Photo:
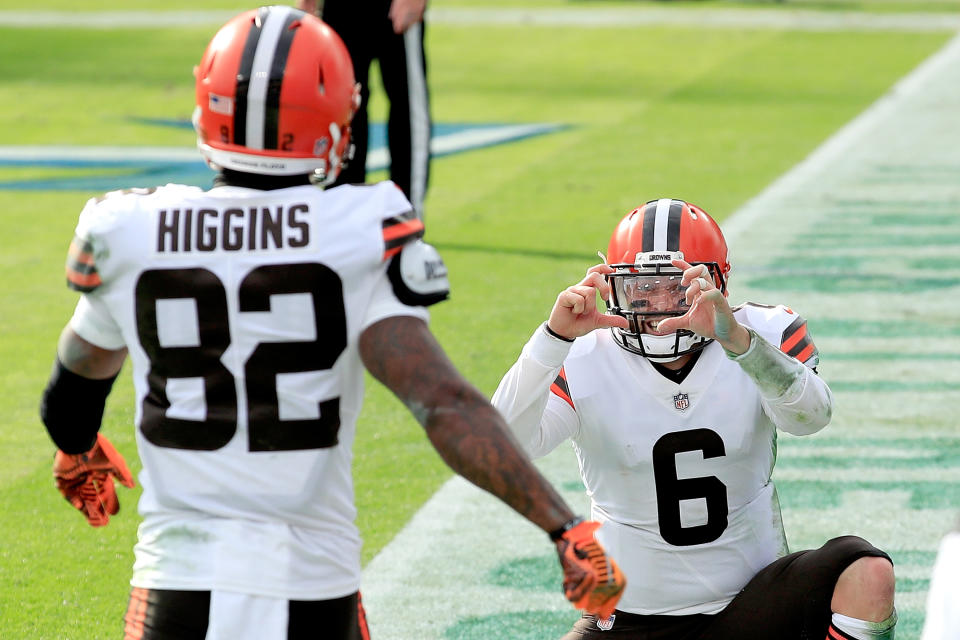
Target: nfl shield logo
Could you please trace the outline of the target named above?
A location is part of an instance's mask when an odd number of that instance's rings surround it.
[[[613,628],[615,617],[615,613],[606,619],[597,619],[597,625],[600,630],[604,631],[608,631]]]
[[[673,397],[676,409],[680,411],[686,410],[690,405],[688,394],[680,392]]]

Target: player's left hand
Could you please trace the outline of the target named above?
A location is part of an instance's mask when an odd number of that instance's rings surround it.
[[[425,12],[426,4],[426,0],[392,0],[389,10],[388,16],[392,23],[394,32],[397,34],[403,34],[408,28],[414,24],[422,21]]]
[[[114,476],[126,487],[133,488],[135,484],[125,460],[104,435],[98,434],[96,443],[92,449],[82,454],[67,454],[59,450],[55,454],[53,473],[57,488],[72,505],[83,513],[91,526],[98,527],[108,524],[110,515],[115,515],[119,510],[119,503],[113,481]]]
[[[683,270],[681,286],[687,286],[685,296],[689,309],[683,316],[666,318],[658,324],[658,332],[667,333],[682,329],[687,329],[701,336],[717,340],[726,350],[739,354],[746,352],[750,343],[750,336],[746,329],[738,323],[724,293],[717,288],[706,265],[692,266],[684,260],[673,260],[672,265]]]

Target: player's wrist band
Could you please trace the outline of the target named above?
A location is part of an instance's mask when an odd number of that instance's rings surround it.
[[[101,423],[107,397],[118,374],[106,379],[90,379],[75,373],[66,368],[58,357],[43,395],[40,410],[41,418],[54,444],[66,454],[77,454],[87,452],[94,446]]]
[[[569,520],[560,527],[548,533],[550,538],[550,540],[555,542],[561,538],[564,534],[584,521],[584,518],[580,516],[576,516]]]
[[[558,334],[552,330],[549,326],[547,322],[544,322],[542,326],[543,326],[545,332],[550,336],[563,341],[572,343],[575,339],[565,337]]]

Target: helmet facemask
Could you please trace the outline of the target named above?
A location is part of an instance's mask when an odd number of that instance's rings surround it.
[[[656,333],[656,325],[662,318],[683,316],[690,308],[685,299],[686,286],[681,285],[683,271],[672,265],[672,260],[683,259],[683,252],[649,252],[637,254],[633,264],[610,264],[614,271],[606,277],[611,286],[611,299],[607,301],[608,313],[619,315],[627,319],[629,323],[628,329],[612,328],[614,338],[621,347],[655,362],[668,362],[701,349],[712,340],[683,329],[661,335]],[[723,291],[724,284],[716,264],[707,263],[714,280]]]

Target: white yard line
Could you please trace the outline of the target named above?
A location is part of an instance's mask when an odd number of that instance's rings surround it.
[[[941,229],[925,222],[925,206],[960,217],[960,129],[955,122],[960,106],[960,36],[930,58],[862,114],[725,222],[734,268],[731,292],[738,301],[787,302],[809,317],[852,323],[917,318],[954,319],[960,315],[955,292],[932,299],[906,291],[893,296],[871,286],[890,273],[862,273],[860,296],[895,300],[884,317],[864,317],[842,291],[804,293],[802,287],[758,286],[756,278],[770,272],[771,261],[783,256],[806,256],[796,238],[811,237],[854,214],[868,217],[863,230],[883,234],[884,228],[870,228],[871,213],[880,219],[892,211],[923,227],[930,236],[956,237],[956,225]],[[558,622],[577,618],[560,594],[559,585],[516,584],[498,579],[505,567],[518,564],[549,566],[552,550],[542,533],[494,499],[455,476],[433,496],[398,535],[365,567],[363,591],[373,638],[439,640],[457,637],[553,637]],[[924,466],[924,455],[917,455],[917,467],[905,470],[821,468],[801,469],[787,465],[775,475],[785,484],[814,480],[834,483],[841,498],[837,506],[789,508],[789,496],[783,495],[785,527],[794,548],[810,547],[842,533],[859,533],[889,551],[908,553],[902,576],[922,580],[930,575],[928,561],[941,535],[956,521],[957,504],[916,505],[910,501],[937,481],[956,496],[960,482],[957,467]],[[916,452],[929,453],[928,437],[958,437],[950,415],[959,392],[899,394],[895,407],[887,394],[880,392],[838,392],[834,423],[822,434],[830,446],[817,452],[837,463],[843,461],[846,450],[858,457],[871,456],[869,439],[917,439]],[[563,446],[537,464],[582,513],[587,509],[570,447]],[[911,248],[897,227],[889,229],[889,244],[857,251],[856,256],[884,260],[891,257],[899,268]],[[925,593],[921,587],[897,594],[902,619],[922,620]],[[825,377],[847,375],[848,366],[830,370],[830,350],[845,350],[846,337],[826,335],[819,339]],[[865,352],[908,350],[912,344],[877,335],[856,338],[856,347]],[[901,372],[897,363],[865,362],[873,380],[885,366],[887,379],[924,383]],[[956,245],[948,242],[942,274],[960,279]],[[905,179],[884,183],[880,178],[898,170],[920,181],[919,189]],[[941,350],[960,352],[960,338],[945,338],[938,343]],[[791,438],[783,438],[780,458],[790,456]],[[905,628],[897,638],[916,640]],[[888,447],[880,443],[876,455],[887,455]],[[849,241],[856,244],[858,231],[853,230]],[[837,440],[850,442],[847,450]]]

